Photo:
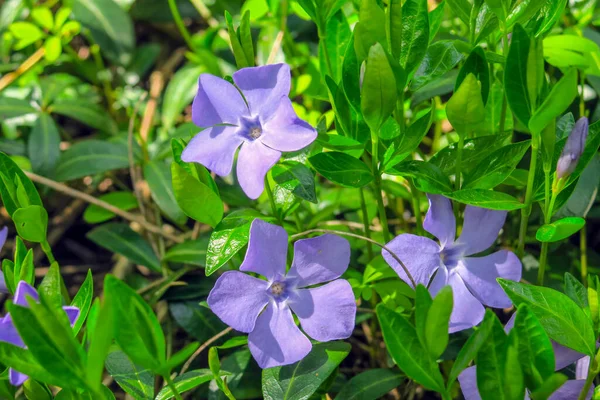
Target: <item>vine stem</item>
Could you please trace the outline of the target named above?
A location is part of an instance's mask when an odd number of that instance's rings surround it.
[[[361,208],[363,215],[363,221],[365,236],[370,239],[371,238],[370,233],[370,227],[369,220],[363,188],[359,188],[360,198],[361,204]],[[367,242],[367,253],[370,261],[373,259],[373,253],[372,244],[369,242]]]
[[[194,51],[195,47],[192,41],[190,33],[187,30],[184,24],[180,14],[175,0],[168,0],[169,7],[172,15],[177,26],[181,34],[184,39],[190,50]]]
[[[463,134],[459,134],[459,140],[457,146],[456,168],[455,175],[456,175],[455,182],[456,186],[456,190],[460,190],[461,184],[462,155],[463,151],[464,143],[464,136]]]
[[[532,132],[532,151],[525,198],[525,207],[522,209],[517,253],[520,258],[522,258],[524,254],[525,239],[528,225],[528,220],[532,210],[533,194],[533,186],[535,178],[537,164],[539,135]]]
[[[379,214],[380,222],[382,226],[384,240],[386,243],[390,241],[390,237],[389,230],[385,208],[383,201],[381,181],[381,174],[379,170],[378,161],[378,136],[375,131],[371,130],[372,152],[372,170],[374,177],[375,195],[377,202]]]
[[[290,240],[294,240],[303,236],[308,235],[312,233],[327,233],[351,237],[363,240],[371,243],[375,245],[388,252],[396,262],[398,262],[406,274],[412,285],[415,289],[417,285],[415,281],[410,272],[400,258],[390,249],[387,246],[367,237],[348,232],[316,228],[295,234],[290,237]]]
[[[177,389],[173,381],[170,376],[170,374],[165,374],[164,378],[167,384],[171,390],[176,400],[183,400],[183,399],[181,395]]]
[[[265,187],[270,203],[272,210],[273,215],[281,224],[282,220],[277,210],[276,205],[273,194],[272,189],[268,180],[268,176],[265,176]]]
[[[52,264],[57,261],[56,260],[52,252],[51,247],[47,240],[44,241],[40,243],[42,249],[46,255],[47,258],[50,264]]]
[[[587,277],[587,245],[586,224],[580,229],[580,250],[581,276],[583,284],[587,287],[588,286]]]
[[[0,92],[9,85],[20,76],[26,72],[36,64],[44,57],[45,53],[44,47],[41,47],[21,64],[16,70],[3,76],[0,79]]]
[[[595,357],[591,357],[588,370],[588,374],[584,385],[578,397],[578,400],[585,400],[590,389],[593,383],[594,379],[598,373],[598,369],[597,362]],[[595,356],[598,357],[598,354]]]
[[[200,354],[209,346],[217,340],[232,331],[232,327],[228,327],[215,335],[202,344],[193,354],[186,362],[183,366],[179,374],[179,375],[183,375],[187,371],[194,360]]]
[[[177,243],[182,243],[184,239],[165,231],[161,227],[154,225],[135,215],[85,193],[72,188],[63,184],[41,176],[28,171],[23,172],[33,181],[49,187],[57,191],[75,198],[78,198],[89,203],[105,209],[127,220],[138,223],[145,229],[151,232],[159,234]]]

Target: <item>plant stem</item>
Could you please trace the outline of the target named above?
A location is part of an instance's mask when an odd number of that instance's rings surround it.
[[[183,375],[189,368],[195,358],[200,354],[209,346],[216,341],[227,334],[232,331],[232,327],[228,327],[215,335],[202,344],[186,362],[180,371],[179,375]]]
[[[268,180],[268,176],[265,176],[265,187],[270,203],[273,215],[281,224],[281,218],[277,210],[277,209],[273,194],[270,184]]]
[[[585,383],[578,397],[578,400],[585,400],[589,391],[598,372],[597,363],[595,357],[591,357],[588,372]]]
[[[177,389],[173,381],[170,376],[170,374],[165,374],[164,378],[166,382],[171,390],[176,400],[183,400],[181,395]]]
[[[400,263],[399,264],[406,274],[413,288],[416,288],[416,283],[410,272],[400,258],[390,249],[384,245],[372,239],[363,236],[348,232],[332,230],[316,228],[317,229],[312,229],[299,233],[295,234],[290,237],[290,240],[295,240],[300,237],[308,235],[312,233],[329,233],[342,236],[346,236],[355,238],[363,240],[371,243],[375,245],[388,252],[396,262]]]
[[[41,47],[21,64],[16,70],[3,76],[0,79],[0,92],[9,85],[20,76],[26,72],[36,64],[44,57],[45,51],[44,47]]]
[[[499,133],[503,133],[505,128],[505,124],[507,108],[507,101],[506,94],[503,90],[503,97],[500,118]],[[503,25],[502,29],[503,39],[503,55],[506,59],[508,52],[509,47],[508,44],[508,38],[505,27]]]
[[[463,134],[459,134],[459,140],[457,146],[456,169],[455,176],[456,174],[455,180],[456,190],[460,190],[461,184],[461,180],[462,156],[464,144],[464,136]]]
[[[189,48],[193,51],[196,49],[192,41],[190,33],[187,31],[177,7],[175,0],[168,0],[169,7],[175,22],[181,34]]]
[[[580,250],[581,276],[583,284],[587,287],[587,239],[586,224],[580,229]]]
[[[370,233],[370,225],[369,220],[363,188],[359,188],[360,198],[361,204],[361,208],[363,215],[363,220],[365,236],[368,238],[371,238]],[[369,260],[373,260],[373,253],[372,244],[369,242],[367,242],[367,252]]]
[[[539,136],[532,132],[532,150],[527,184],[525,200],[525,207],[522,209],[517,254],[521,259],[524,254],[525,240],[528,224],[528,220],[532,210],[533,194],[533,186],[535,178],[537,164]]]
[[[44,241],[40,243],[42,249],[46,255],[47,258],[50,264],[52,264],[57,261],[56,260],[52,252],[51,247],[47,240]]]
[[[383,201],[381,182],[381,174],[379,170],[378,161],[378,137],[377,133],[371,130],[372,152],[372,170],[374,177],[375,195],[377,202],[380,221],[382,227],[384,239],[386,243],[390,241],[390,237],[389,230],[385,208]]]

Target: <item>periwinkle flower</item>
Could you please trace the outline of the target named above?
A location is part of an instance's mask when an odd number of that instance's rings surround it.
[[[581,117],[574,126],[568,138],[557,163],[557,167],[556,171],[558,180],[569,175],[574,171],[585,148],[585,145],[589,129],[589,120],[585,117]]]
[[[297,151],[307,146],[316,139],[317,133],[309,124],[298,118],[288,97],[290,90],[290,69],[287,63],[240,69],[232,75],[235,86],[223,79],[209,74],[203,74],[199,77],[197,94],[192,104],[192,120],[196,125],[206,128],[192,139],[181,155],[182,159],[187,162],[197,162],[221,176],[230,175],[236,151],[240,147],[237,163],[237,178],[244,192],[252,199],[258,198],[264,190],[264,179],[266,174],[279,160],[282,152]]]
[[[260,274],[268,279],[265,281],[238,271],[228,271],[220,276],[208,297],[208,305],[221,320],[236,330],[247,333],[249,349],[260,367],[267,368],[295,363],[305,357],[312,348],[311,343],[295,324],[292,311],[296,314],[305,333],[315,340],[322,342],[348,338],[354,329],[356,308],[355,299],[350,285],[346,280],[338,279],[347,269],[350,258],[350,247],[348,241],[338,236],[329,234],[297,241],[294,245],[294,256],[291,268],[286,274],[288,235],[282,227],[267,223],[256,218],[251,225],[248,249],[240,270]],[[314,285],[326,282],[326,284],[316,287]]]
[[[0,342],[6,342],[22,348],[26,347],[17,330],[11,318],[11,314],[7,314],[6,316],[0,319]],[[14,299],[14,304],[24,307],[29,307],[27,297],[31,297],[34,301],[39,302],[39,296],[36,290],[30,285],[24,281],[20,281],[16,289]],[[27,380],[28,376],[13,369],[9,369],[9,380],[12,385],[19,386]],[[69,306],[64,306],[63,308],[72,326],[75,324],[80,312],[77,307]]]
[[[3,227],[5,228],[0,229],[0,251],[1,251],[6,241],[8,233],[8,231],[7,227]],[[7,293],[8,291],[5,281],[3,272],[1,270],[0,273],[0,293]]]
[[[467,206],[465,210],[463,228],[459,239],[455,240],[456,223],[450,200],[442,196],[428,194],[429,208],[423,226],[425,230],[438,238],[439,244],[428,238],[411,234],[401,234],[386,244],[403,262],[416,282],[427,286],[434,297],[443,286],[450,285],[453,290],[454,305],[450,320],[449,332],[454,332],[470,328],[482,321],[485,311],[484,306],[503,308],[511,306],[511,301],[496,281],[497,277],[517,281],[521,279],[522,266],[520,261],[513,252],[503,250],[481,257],[468,257],[488,249],[495,241],[504,223],[507,212]],[[383,251],[383,257],[405,282],[411,284],[405,272],[388,252]]]
[[[577,399],[584,386],[587,376],[589,367],[590,357],[575,351],[552,341],[552,345],[555,357],[555,371],[558,371],[576,362],[576,371],[574,380],[568,380],[553,393],[548,400],[568,400]],[[465,400],[482,400],[477,387],[476,366],[471,366],[460,373],[458,378]],[[515,315],[514,314],[504,328],[507,333],[513,328]],[[591,399],[594,391],[593,387],[591,387],[585,399]],[[524,398],[526,400],[530,399],[530,395],[526,392]]]

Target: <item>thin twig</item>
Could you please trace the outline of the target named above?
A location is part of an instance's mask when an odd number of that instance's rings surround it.
[[[20,76],[26,72],[31,68],[44,57],[45,53],[45,48],[41,47],[21,64],[16,70],[3,76],[0,80],[0,92],[9,85]]]
[[[198,355],[214,342],[227,334],[232,331],[232,327],[228,327],[214,336],[209,339],[198,348],[194,353],[186,362],[183,366],[181,370],[179,375],[183,375],[189,368],[191,364]]]
[[[384,245],[378,242],[367,237],[347,232],[331,230],[323,229],[311,229],[291,236],[290,239],[294,240],[300,237],[305,236],[312,233],[327,233],[339,235],[352,237],[366,241],[376,245],[389,253],[400,265],[403,269],[410,281],[413,287],[416,288],[417,284],[409,271],[405,265],[400,259],[394,252]]]
[[[42,184],[60,192],[75,198],[78,198],[92,204],[96,205],[109,211],[125,219],[138,223],[145,229],[152,232],[160,234],[166,238],[178,243],[182,243],[183,239],[170,233],[155,225],[150,224],[142,218],[121,209],[85,193],[72,188],[66,185],[38,175],[28,171],[24,171],[27,176],[33,181]]]
[[[267,64],[271,64],[274,62],[278,52],[280,50],[282,42],[284,35],[284,31],[279,31],[276,37],[270,53],[267,60]]]

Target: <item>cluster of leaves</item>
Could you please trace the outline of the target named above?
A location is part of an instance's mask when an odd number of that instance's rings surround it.
[[[592,248],[597,242],[600,128],[600,37],[590,26],[600,22],[593,0],[569,3],[563,0],[441,0],[263,0],[203,2],[199,0],[54,0],[42,2],[7,0],[0,7],[0,118],[0,195],[15,237],[12,256],[3,253],[2,273],[10,295],[21,280],[37,286],[41,300],[25,309],[1,298],[27,348],[0,342],[0,399],[113,399],[119,389],[136,399],[179,399],[184,391],[196,398],[341,399],[403,398],[417,395],[417,385],[446,399],[460,398],[459,375],[474,363],[477,367],[477,388],[482,399],[547,399],[572,375],[572,370],[555,371],[554,342],[591,358],[587,384],[600,372],[595,345],[600,334],[600,285],[597,276],[600,257]],[[354,232],[351,265],[346,274],[360,307],[352,342],[316,343],[308,356],[296,364],[260,371],[247,348],[247,337],[231,331],[206,307],[206,298],[219,272],[239,268],[255,217],[282,225],[291,235],[325,227],[344,233]],[[267,175],[268,189],[257,201],[248,200],[233,177],[217,178],[201,165],[181,161],[182,150],[200,129],[190,122],[189,109],[200,73],[229,77],[236,69],[286,61],[292,68],[294,111],[319,131],[315,143],[302,151],[285,154]],[[400,233],[422,234],[427,192],[451,198],[459,215],[465,204],[510,212],[498,245],[516,249],[525,266],[524,282],[546,282],[547,287],[502,280],[500,284],[517,308],[513,329],[507,334],[502,324],[509,316],[489,310],[477,328],[448,334],[454,294],[448,286],[433,298],[422,284],[414,288],[401,281],[369,240],[384,244]],[[572,174],[560,181],[553,172],[575,122],[575,115],[592,120],[586,145]],[[93,249],[92,261],[103,265],[92,275],[84,252],[65,250],[62,242]],[[22,390],[9,384],[9,367],[30,376]],[[73,327],[59,310],[64,304],[78,307],[81,314]],[[76,265],[77,280],[65,272],[67,262]]]

